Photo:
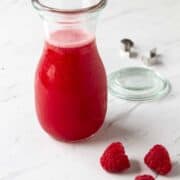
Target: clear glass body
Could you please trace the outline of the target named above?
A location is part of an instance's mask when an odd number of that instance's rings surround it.
[[[44,47],[36,73],[35,80],[35,99],[38,118],[44,130],[49,134],[58,140],[73,141],[79,140],[90,136],[96,132],[100,128],[104,121],[107,107],[107,82],[105,70],[101,59],[97,49],[95,35],[96,23],[97,17],[100,11],[106,4],[106,0],[96,1],[98,0],[75,0],[66,0],[52,1],[44,0],[40,1],[36,0],[32,0],[34,6],[38,11],[44,22],[46,37]]]

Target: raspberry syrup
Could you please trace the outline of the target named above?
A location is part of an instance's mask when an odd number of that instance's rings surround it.
[[[35,83],[35,98],[37,114],[41,125],[45,131],[56,139],[68,141],[73,141],[82,139],[92,135],[100,128],[104,121],[107,107],[107,82],[105,70],[102,62],[97,50],[95,37],[89,33],[81,30],[60,30],[51,34],[47,41],[46,40],[44,49],[36,72]]]

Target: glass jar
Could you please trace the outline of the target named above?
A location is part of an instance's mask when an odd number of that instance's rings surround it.
[[[96,132],[100,128],[104,121],[107,108],[107,80],[104,66],[97,49],[95,35],[96,23],[100,10],[104,8],[106,4],[106,0],[42,0],[32,0],[33,5],[43,19],[45,32],[46,33],[44,47],[37,69],[35,79],[35,101],[38,118],[44,130],[49,134],[58,140],[73,141],[79,140],[90,136]]]

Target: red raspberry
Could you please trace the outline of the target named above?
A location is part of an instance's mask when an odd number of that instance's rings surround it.
[[[155,180],[154,177],[153,177],[149,175],[142,175],[140,176],[136,176],[135,180]]]
[[[123,144],[119,142],[114,142],[108,146],[105,151],[106,152],[108,152],[117,151],[118,153],[125,154],[125,150]]]
[[[165,147],[161,145],[155,145],[146,155],[144,159],[144,161],[146,165],[157,173],[161,175],[165,175],[171,171],[172,167],[172,165],[169,154]]]
[[[141,175],[139,176],[138,176],[134,179],[137,180],[155,180],[155,178],[150,175]]]
[[[107,148],[104,152],[100,159],[100,162],[102,166],[105,170],[109,172],[113,172],[115,173],[120,172],[130,167],[130,163],[128,157],[125,153],[125,151],[123,145],[119,142],[115,142],[113,143],[107,147]]]

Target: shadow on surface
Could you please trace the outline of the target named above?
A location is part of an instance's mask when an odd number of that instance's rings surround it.
[[[131,161],[130,159],[131,164],[130,169],[126,171],[126,174],[137,174],[141,172],[141,169],[139,161],[135,160],[136,159],[132,159]]]
[[[118,139],[125,139],[125,140],[129,138],[129,137],[133,137],[133,136],[136,132],[136,131],[129,127],[130,128],[123,127],[123,121],[125,121],[132,111],[136,109],[140,104],[141,103],[138,103],[134,106],[128,111],[127,112],[116,115],[115,117],[106,121],[105,122],[103,126],[98,133],[95,134],[94,137],[90,138],[88,141],[88,142],[95,143],[101,143],[105,142],[109,140]]]
[[[173,162],[172,170],[168,175],[167,177],[171,178],[174,177],[180,177],[180,163],[176,161],[177,162]]]

